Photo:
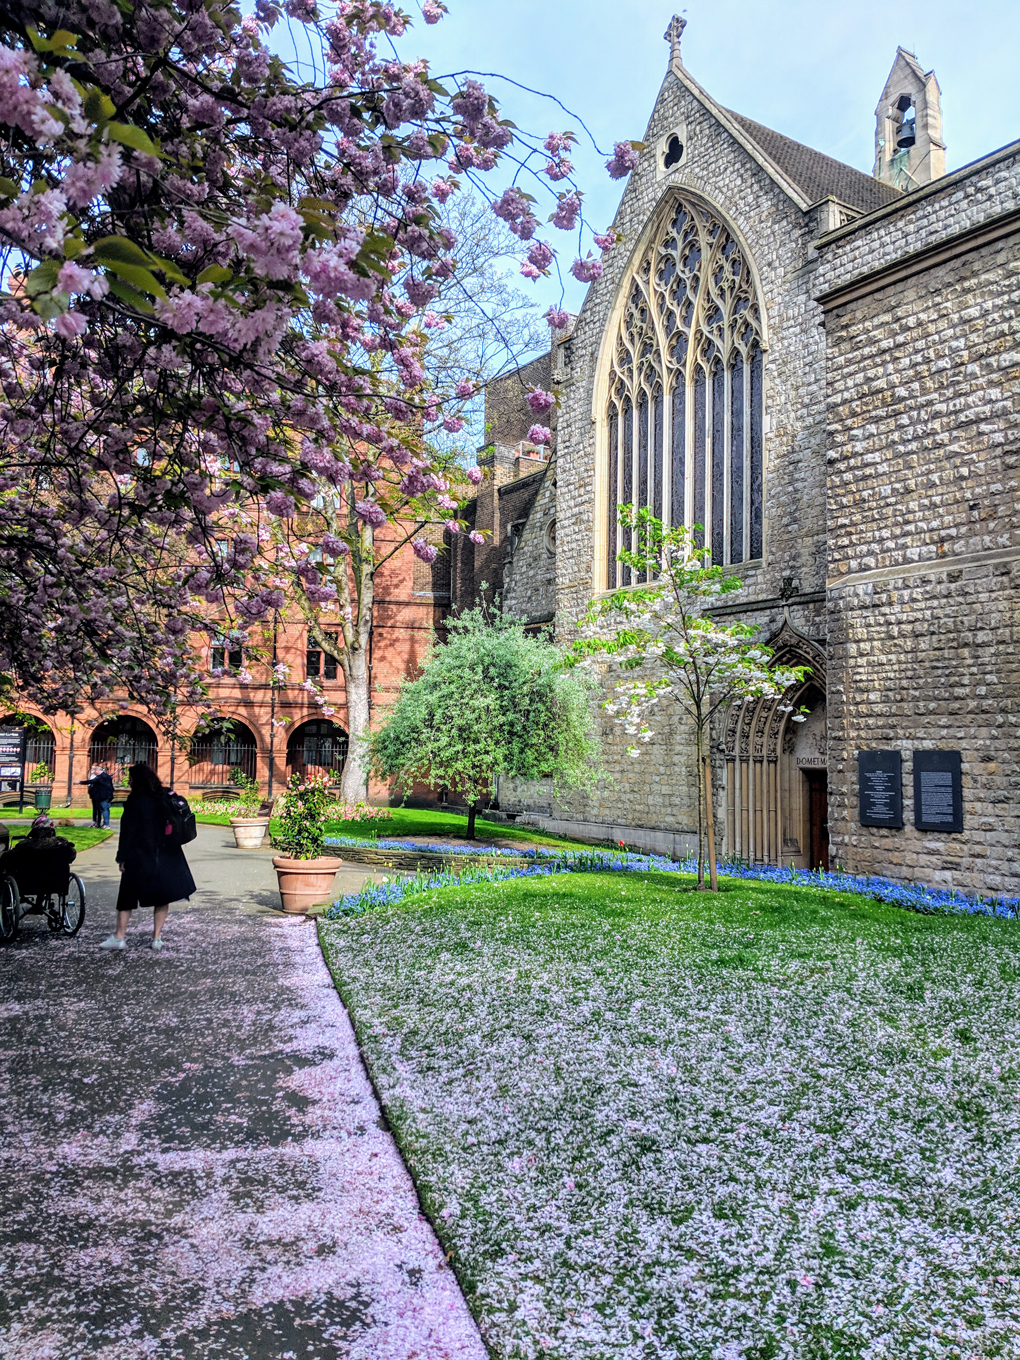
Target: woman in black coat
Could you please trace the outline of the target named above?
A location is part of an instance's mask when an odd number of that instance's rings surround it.
[[[167,918],[170,902],[188,898],[196,887],[182,848],[172,831],[163,803],[164,788],[153,770],[144,763],[137,763],[129,769],[130,793],[126,801],[121,821],[117,858],[122,875],[117,904],[117,924],[115,933],[102,942],[101,948],[122,951],[132,911],[138,907],[154,907],[152,949],[162,950],[161,932]]]

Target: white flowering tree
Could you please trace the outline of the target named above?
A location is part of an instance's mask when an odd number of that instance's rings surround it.
[[[698,889],[705,890],[706,838],[710,890],[717,891],[710,738],[712,720],[727,705],[781,697],[794,685],[804,682],[808,667],[773,665],[771,649],[758,640],[756,625],[721,622],[705,609],[719,596],[742,588],[743,582],[711,564],[711,551],[696,541],[702,526],[667,528],[646,509],[621,506],[620,524],[635,546],[617,554],[635,583],[591,604],[572,652],[577,663],[592,666],[600,656],[608,656],[630,677],[615,686],[616,696],[603,705],[642,744],[653,736],[648,714],[663,697],[673,698],[694,728],[698,773]],[[641,755],[637,743],[628,749],[632,758]]]

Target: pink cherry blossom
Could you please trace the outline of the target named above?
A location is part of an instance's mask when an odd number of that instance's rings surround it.
[[[63,339],[72,340],[86,333],[88,328],[86,318],[79,312],[67,312],[57,318],[55,325],[56,333]]]
[[[545,414],[556,406],[557,400],[554,394],[540,388],[536,388],[526,394],[527,403],[532,411],[540,416]]]
[[[362,522],[373,528],[379,528],[388,521],[386,513],[379,504],[373,501],[360,501],[355,503],[355,514]]]
[[[551,440],[551,431],[546,427],[536,424],[529,429],[527,437],[528,441],[536,445],[540,446],[549,444]]]
[[[467,473],[468,478],[473,484],[477,485],[481,483],[483,479],[483,473],[481,468],[477,467],[470,467]]]
[[[576,259],[572,265],[570,272],[576,279],[582,282],[591,282],[601,277],[603,272],[603,261],[593,258],[590,253],[584,260]]]
[[[560,229],[567,230],[572,230],[576,225],[581,212],[581,202],[579,194],[575,191],[561,196],[557,207],[551,219],[553,225]]]
[[[626,177],[637,165],[639,161],[639,152],[628,142],[620,141],[615,143],[613,157],[606,163],[606,167],[611,177],[615,179]]]

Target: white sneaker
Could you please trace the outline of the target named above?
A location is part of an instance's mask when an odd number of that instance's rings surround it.
[[[112,934],[99,944],[100,949],[113,950],[124,950],[126,946],[126,941]]]
[[[163,949],[163,940],[154,937],[150,944],[151,949],[158,952]]]

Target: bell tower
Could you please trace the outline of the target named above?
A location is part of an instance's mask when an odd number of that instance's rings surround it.
[[[945,172],[945,145],[942,134],[942,118],[939,86],[933,71],[924,72],[913,54],[898,46],[894,62],[876,110],[876,150],[874,170],[875,177],[896,188],[909,191],[943,176]]]

